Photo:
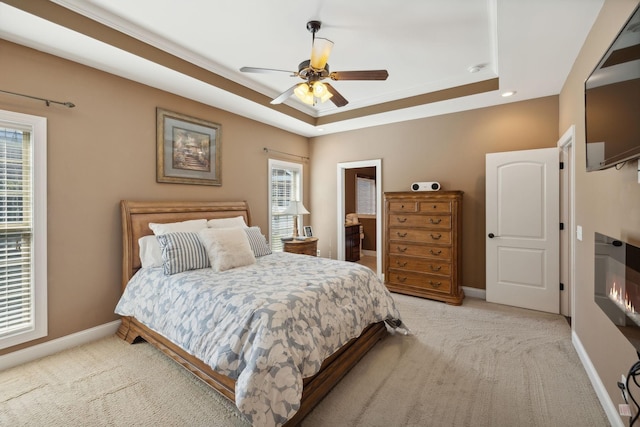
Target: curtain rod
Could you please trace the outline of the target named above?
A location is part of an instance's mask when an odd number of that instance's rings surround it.
[[[17,96],[25,97],[28,98],[43,101],[45,102],[46,106],[50,106],[50,103],[54,103],[62,105],[72,109],[76,105],[71,102],[64,102],[47,99],[28,95],[2,90],[0,90],[0,92]]]
[[[272,152],[280,154],[299,158],[303,160],[310,160],[310,158],[305,156],[289,153],[283,152],[265,147],[264,146],[263,151],[267,153]]]

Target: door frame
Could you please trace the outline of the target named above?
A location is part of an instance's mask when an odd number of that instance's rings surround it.
[[[376,167],[376,266],[376,273],[379,278],[383,278],[382,273],[382,172],[382,159],[367,160],[348,162],[342,162],[337,164],[337,218],[336,222],[337,244],[337,260],[345,260],[345,247],[344,225],[346,212],[344,199],[345,191],[345,173],[347,169],[370,167]]]
[[[575,312],[575,247],[576,243],[575,214],[575,125],[571,125],[559,139],[557,145],[562,153],[562,158],[565,162],[565,167],[564,172],[561,172],[561,192],[563,200],[560,201],[561,213],[561,218],[567,218],[568,220],[564,230],[568,232],[567,238],[569,243],[566,248],[561,244],[561,270],[567,271],[569,282],[565,288],[565,293],[561,292],[560,314],[571,318]],[[562,206],[566,206],[568,212],[562,212]],[[568,254],[562,256],[562,251],[568,249]],[[562,173],[567,174],[566,179],[562,178]],[[568,298],[568,304],[563,302],[565,298]]]

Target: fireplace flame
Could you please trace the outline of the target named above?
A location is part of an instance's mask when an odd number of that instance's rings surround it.
[[[624,292],[624,298],[622,295],[624,290],[617,287],[614,281],[609,293],[609,298],[615,302],[619,306],[623,308],[627,313],[636,314],[635,309],[626,292]]]

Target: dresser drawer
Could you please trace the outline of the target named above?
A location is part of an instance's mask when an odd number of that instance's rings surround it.
[[[421,245],[399,242],[389,242],[389,254],[393,254],[402,255],[423,257],[442,260],[451,260],[451,248],[447,247],[438,247],[425,245]]]
[[[396,269],[400,269],[404,271],[413,271],[426,273],[449,277],[451,274],[451,264],[446,261],[441,261],[432,259],[412,257],[396,255],[389,255],[389,268]]]
[[[425,227],[437,229],[451,229],[451,216],[447,215],[431,215],[409,214],[390,214],[388,217],[388,225],[391,227],[397,226],[412,227]]]
[[[451,212],[451,202],[447,201],[424,201],[419,203],[418,212],[422,212],[426,213],[428,212],[439,213],[447,213]]]
[[[427,230],[404,228],[394,228],[389,228],[389,235],[388,237],[391,242],[405,241],[430,243],[447,244],[451,244],[451,232],[442,230]]]
[[[451,283],[450,279],[438,276],[414,272],[410,272],[391,268],[389,271],[389,277],[386,279],[392,284],[416,287],[425,289],[436,292],[450,293],[451,287]]]
[[[388,204],[388,208],[390,212],[418,212],[418,202],[410,200],[400,200],[398,201],[390,201]]]

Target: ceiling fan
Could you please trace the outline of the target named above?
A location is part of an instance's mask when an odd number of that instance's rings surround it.
[[[301,62],[298,67],[298,71],[291,71],[267,68],[245,67],[240,68],[240,72],[257,73],[282,72],[290,73],[292,77],[300,77],[305,83],[298,83],[287,90],[271,101],[271,104],[280,104],[294,94],[303,102],[310,105],[315,105],[319,102],[324,102],[330,99],[337,107],[347,106],[348,102],[332,85],[321,81],[327,78],[335,81],[342,80],[386,80],[388,76],[387,70],[338,71],[330,72],[327,62],[334,43],[328,39],[315,37],[316,32],[321,28],[321,21],[309,21],[306,27],[312,34],[312,47],[310,59]]]

